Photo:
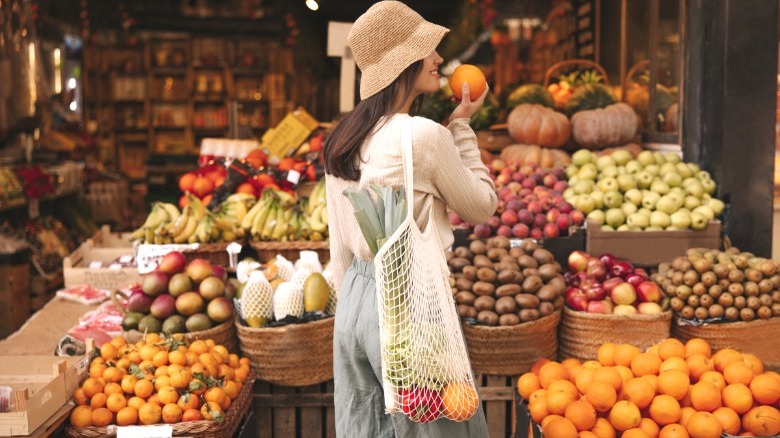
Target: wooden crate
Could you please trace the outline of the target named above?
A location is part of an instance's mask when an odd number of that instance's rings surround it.
[[[254,387],[254,412],[258,438],[283,437],[327,438],[335,437],[335,416],[333,396],[333,380],[322,384],[298,388],[273,385],[267,382],[257,381]],[[489,436],[494,437],[513,437],[515,433],[516,406],[515,401],[515,387],[516,377],[478,375],[477,379],[485,413]]]
[[[131,232],[112,232],[110,225],[103,225],[90,239],[94,244],[94,248],[133,248],[133,242],[130,240],[131,236]]]
[[[0,264],[0,339],[6,337],[21,327],[30,315],[30,266],[28,262],[18,264]]]
[[[109,289],[116,289],[124,287],[134,282],[140,282],[142,278],[136,266],[123,266],[111,267],[112,263],[123,257],[134,257],[133,247],[98,247],[92,239],[89,239],[63,260],[64,287],[68,287],[83,284],[89,284],[96,288]],[[100,267],[90,267],[93,262],[100,262]]]

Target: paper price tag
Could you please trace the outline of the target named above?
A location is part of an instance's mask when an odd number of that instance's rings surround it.
[[[510,244],[510,248],[520,247],[521,246],[523,241],[525,240],[529,240],[538,244],[538,242],[536,239],[532,239],[528,238],[529,239],[511,239],[509,240]]]
[[[117,438],[171,438],[173,435],[173,427],[169,425],[157,425],[153,426],[127,426],[117,427]]]
[[[119,263],[111,263],[113,264],[109,265],[108,269],[113,270],[117,270],[122,268],[122,265]]]
[[[124,255],[119,258],[118,262],[122,264],[128,264],[132,263],[134,258],[133,256],[128,254],[129,255]]]
[[[297,171],[293,169],[289,169],[287,177],[287,181],[294,185],[297,185],[300,180],[301,174]]]
[[[35,219],[39,218],[40,214],[40,203],[38,199],[29,199],[28,206],[28,215],[30,219]]]

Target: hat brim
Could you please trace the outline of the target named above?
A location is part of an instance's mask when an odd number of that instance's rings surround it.
[[[445,27],[424,21],[403,43],[386,52],[379,62],[373,64],[361,72],[360,92],[361,100],[367,99],[390,85],[404,70],[415,62],[426,57],[435,50],[449,30]]]

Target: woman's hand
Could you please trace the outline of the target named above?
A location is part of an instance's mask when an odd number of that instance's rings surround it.
[[[489,91],[489,86],[487,86],[484,92],[475,100],[471,101],[470,91],[468,82],[464,82],[462,86],[462,98],[459,105],[454,110],[449,119],[449,122],[459,118],[471,118],[474,114],[482,105]],[[453,97],[453,101],[457,98]]]

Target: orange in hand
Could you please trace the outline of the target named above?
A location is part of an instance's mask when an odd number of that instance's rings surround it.
[[[482,71],[476,66],[469,64],[462,64],[455,69],[450,79],[450,86],[454,96],[458,99],[462,99],[462,86],[464,82],[469,83],[469,91],[471,100],[475,100],[483,94],[487,87],[486,77]]]

